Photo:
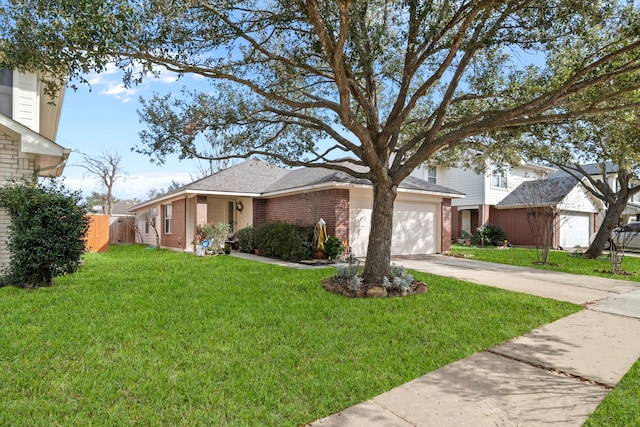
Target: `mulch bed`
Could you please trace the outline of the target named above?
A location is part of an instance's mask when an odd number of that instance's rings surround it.
[[[414,280],[408,291],[402,292],[396,289],[388,290],[382,286],[382,282],[376,283],[363,283],[357,291],[353,291],[348,289],[346,280],[335,277],[331,277],[322,281],[321,284],[325,290],[343,296],[357,298],[365,298],[396,297],[407,296],[425,293],[429,290],[425,282]]]

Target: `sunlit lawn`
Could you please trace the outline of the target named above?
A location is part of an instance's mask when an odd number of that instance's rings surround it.
[[[619,279],[640,281],[640,274],[628,276],[619,275],[615,276],[611,274],[611,262],[607,251],[597,259],[590,260],[580,257],[577,253],[570,251],[550,251],[548,261],[549,265],[537,265],[540,255],[535,249],[521,248],[512,248],[504,249],[491,246],[478,247],[472,246],[452,245],[451,253],[456,254],[470,254],[471,259],[513,265],[539,268],[557,271]],[[640,257],[635,253],[625,256],[623,260],[622,269],[628,272],[640,273]]]
[[[167,251],[148,250],[138,246],[115,246],[108,253],[86,254],[86,264],[74,275],[57,279],[53,288],[31,291],[0,287],[0,425],[30,426],[145,425],[199,425],[294,426],[309,422],[365,400],[430,371],[580,310],[579,306],[423,274],[416,275],[430,285],[428,294],[392,299],[350,299],[325,292],[318,282],[334,273],[332,269],[299,270],[259,263],[228,256],[202,257]]]

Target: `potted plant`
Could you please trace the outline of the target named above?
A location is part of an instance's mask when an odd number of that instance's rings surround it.
[[[460,233],[460,237],[458,241],[460,243],[465,245],[466,246],[470,246],[471,242],[472,234],[467,230],[461,230]]]
[[[229,255],[231,252],[231,244],[229,243],[225,243],[224,248],[224,250],[225,254]]]

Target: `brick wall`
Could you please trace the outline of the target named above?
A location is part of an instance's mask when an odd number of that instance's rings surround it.
[[[185,224],[186,214],[186,199],[181,199],[172,202],[172,216],[171,233],[169,234],[165,233],[164,226],[164,216],[162,219],[162,226],[161,245],[166,247],[179,248],[184,249],[186,237],[185,232],[186,222]]]
[[[349,234],[349,191],[345,189],[331,189],[270,199],[260,199],[254,200],[254,224],[277,221],[283,221],[302,226],[315,224],[319,218],[323,218],[327,224],[327,233],[336,235],[341,240],[348,240]]]
[[[208,200],[207,196],[201,195],[196,196],[196,225],[203,224],[207,223],[208,214],[207,210],[208,206]]]
[[[21,157],[19,152],[20,144],[18,140],[12,138],[10,135],[0,132],[0,185],[4,185],[5,181],[12,178],[19,180],[23,178],[31,178],[35,169],[35,162],[31,156]],[[4,209],[0,209],[0,268],[7,266],[10,261],[10,256],[6,246],[6,241],[8,237],[8,228],[10,224],[10,218],[8,214]]]
[[[253,199],[253,224],[262,224],[267,221],[266,216],[267,207],[268,199]]]
[[[443,199],[441,206],[441,236],[440,249],[441,253],[447,252],[451,250],[452,228],[452,214],[451,199]]]
[[[509,209],[499,210],[492,207],[491,210],[491,223],[500,226],[505,232],[508,240],[514,245],[527,246],[535,246],[535,240],[531,232],[527,216],[526,209]]]

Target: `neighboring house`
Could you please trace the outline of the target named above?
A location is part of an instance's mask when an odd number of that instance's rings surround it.
[[[56,99],[52,99],[45,94],[37,75],[33,73],[21,73],[3,68],[0,72],[0,185],[4,185],[8,179],[30,178],[34,176],[60,176],[68,158],[70,151],[55,143],[61,111],[64,90],[61,90]],[[9,254],[6,247],[10,218],[4,210],[0,210],[0,268],[9,264]]]
[[[598,228],[598,215],[603,206],[601,201],[589,193],[582,184],[573,177],[568,176],[553,178],[522,182],[518,187],[511,192],[495,206],[496,210],[492,218],[492,222],[500,226],[505,232],[511,243],[517,245],[536,245],[531,226],[536,227],[535,219],[529,224],[528,215],[535,212],[537,208],[548,208],[556,214],[555,227],[552,246],[566,248],[589,246],[591,236]]]
[[[136,226],[144,244],[155,245],[157,229],[162,247],[193,251],[196,226],[205,223],[228,222],[234,231],[244,227],[279,220],[302,225],[314,225],[321,217],[326,221],[328,233],[334,234],[341,240],[348,242],[356,256],[366,256],[372,205],[372,190],[370,181],[355,178],[343,172],[319,168],[286,169],[253,159],[236,165],[134,207],[131,211],[136,214]],[[436,253],[449,250],[450,245],[450,212],[451,200],[463,197],[462,193],[409,176],[400,186],[394,209],[392,248],[392,255]]]
[[[617,180],[618,166],[611,162],[606,162],[604,173],[599,163],[582,165],[582,168],[595,180],[606,181],[611,188],[617,192],[620,187]],[[637,193],[629,200],[626,208],[618,220],[618,224],[626,224],[630,222],[640,220],[640,193]],[[562,170],[558,170],[549,176],[549,178],[556,178],[570,176]],[[604,217],[605,211],[603,207],[599,214]],[[640,185],[640,182],[634,182],[635,185]],[[583,181],[586,182],[586,177]]]
[[[523,182],[547,178],[547,174],[554,172],[554,168],[526,162],[522,160],[517,166],[505,167],[487,162],[486,173],[478,173],[473,170],[459,167],[427,166],[416,169],[412,175],[419,178],[456,190],[465,194],[464,198],[453,199],[451,212],[452,224],[451,232],[453,239],[457,238],[462,230],[475,234],[478,227],[485,224],[493,224],[500,225],[499,220],[505,216],[496,209],[496,205]],[[507,233],[507,237],[511,240],[515,237]]]

